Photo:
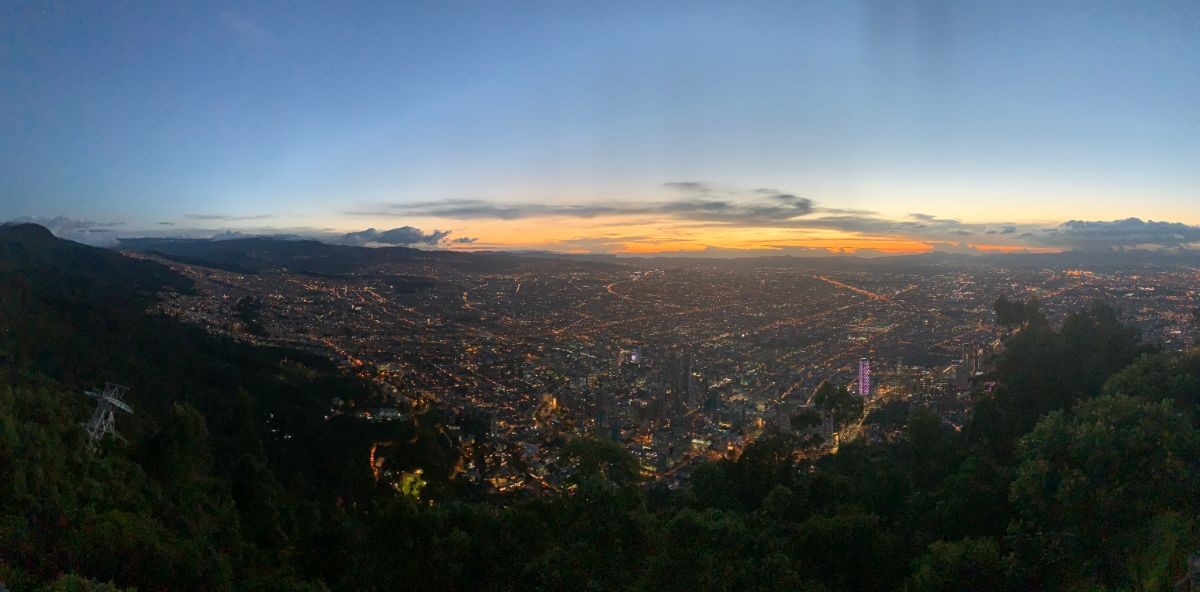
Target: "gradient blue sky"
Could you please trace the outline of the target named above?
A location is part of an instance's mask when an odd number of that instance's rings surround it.
[[[600,238],[590,250],[622,250],[613,228],[635,228],[647,247],[741,246],[874,236],[844,225],[719,224],[663,211],[580,216],[571,210],[536,211],[526,206],[752,199],[757,187],[805,197],[823,211],[903,222],[918,212],[967,224],[1054,225],[1070,219],[1111,220],[1130,217],[1200,224],[1200,3],[945,2],[670,2],[208,3],[85,2],[10,4],[0,25],[0,218],[69,216],[143,230],[167,221],[179,228],[322,229],[341,232],[408,225],[445,229],[492,246],[566,246]],[[448,199],[523,206],[508,218],[429,207]],[[664,182],[706,182],[723,189],[682,197]],[[688,228],[689,244],[655,239]],[[938,240],[912,229],[905,238]]]

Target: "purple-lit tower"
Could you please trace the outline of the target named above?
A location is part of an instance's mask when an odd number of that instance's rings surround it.
[[[870,395],[871,390],[870,363],[869,359],[865,358],[860,358],[858,365],[858,380],[857,393],[861,396],[865,397]]]

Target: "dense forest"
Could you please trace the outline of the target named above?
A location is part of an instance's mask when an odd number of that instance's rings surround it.
[[[738,458],[701,466],[686,489],[670,490],[640,481],[636,463],[617,445],[602,440],[576,439],[563,451],[574,470],[571,487],[560,497],[486,499],[458,490],[447,477],[454,453],[436,409],[426,409],[411,421],[374,424],[325,416],[331,398],[366,402],[377,396],[370,387],[311,354],[239,344],[146,311],[160,290],[189,290],[188,282],[155,264],[55,239],[39,226],[0,227],[0,581],[11,590],[780,590],[1170,590],[1200,539],[1200,407],[1200,352],[1159,352],[1101,303],[1071,315],[1059,326],[1049,325],[1033,303],[998,302],[999,321],[1011,331],[969,423],[959,432],[922,408],[899,409],[907,437],[885,443],[854,442],[814,461],[793,453],[807,444],[780,433],[757,441]],[[125,441],[107,440],[100,454],[88,455],[82,428],[92,405],[80,392],[110,380],[128,385],[135,414],[118,419]],[[365,456],[370,443],[384,437],[404,444],[399,468],[423,467],[430,485],[420,499],[375,483]]]

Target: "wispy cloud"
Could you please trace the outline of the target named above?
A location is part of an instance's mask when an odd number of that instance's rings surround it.
[[[274,42],[274,36],[266,29],[245,16],[228,10],[222,10],[219,15],[222,23],[227,30],[236,35],[245,41],[259,45],[266,45]]]
[[[514,202],[468,199],[388,203],[346,214],[391,218],[435,218],[466,221],[461,230],[472,232],[472,221],[482,221],[478,228],[505,228],[505,222],[544,218],[562,218],[546,225],[536,220],[533,225],[562,231],[540,232],[526,244],[519,236],[452,236],[451,230],[425,230],[409,225],[349,232],[324,228],[279,228],[243,222],[270,220],[272,215],[187,214],[184,219],[210,223],[217,228],[176,227],[172,222],[159,222],[156,230],[113,230],[122,222],[99,222],[60,217],[17,220],[44,224],[56,235],[96,245],[114,245],[118,237],[159,236],[229,238],[251,236],[306,238],[347,245],[392,245],[452,248],[478,244],[488,248],[523,248],[597,252],[686,252],[704,256],[736,256],[764,254],[818,254],[844,248],[858,253],[877,248],[895,252],[923,248],[951,252],[1023,249],[1066,249],[1096,251],[1132,249],[1188,249],[1200,253],[1200,226],[1132,218],[1108,221],[1071,220],[1058,225],[1007,222],[969,223],[920,211],[893,218],[862,209],[829,207],[793,192],[769,188],[740,189],[697,181],[679,181],[661,184],[659,199],[598,201],[580,203]]]
[[[242,221],[263,220],[272,218],[273,216],[266,214],[238,216],[234,215],[208,214],[187,214],[183,216],[188,219],[206,221]]]
[[[51,217],[31,217],[27,216],[10,220],[5,223],[29,223],[38,224],[45,227],[55,236],[94,246],[112,246],[118,243],[117,234],[113,228],[124,225],[124,222],[107,222],[79,219],[61,216]]]
[[[608,235],[600,235],[580,236],[562,239],[555,241],[547,247],[557,250],[574,251],[585,251],[591,253],[607,253],[625,251],[631,246],[658,247],[653,250],[661,250],[666,243],[666,248],[673,248],[668,244],[676,242],[658,236],[612,234]]]
[[[809,198],[774,190],[732,191],[697,182],[672,182],[663,186],[682,195],[663,201],[610,201],[601,203],[557,204],[526,202],[496,202],[478,199],[460,199],[386,204],[379,208],[346,212],[350,215],[385,217],[412,217],[466,220],[498,220],[507,221],[534,218],[567,218],[632,217],[647,221],[670,221],[688,226],[709,227],[835,230],[849,232],[894,235],[922,235],[941,238],[966,236],[989,231],[990,225],[969,224],[925,214],[913,214],[907,219],[896,220],[882,217],[870,211],[819,207]]]
[[[998,221],[994,223],[969,223],[924,212],[915,212],[899,218],[885,216],[869,210],[823,206],[796,193],[771,188],[743,189],[699,181],[675,181],[662,184],[663,198],[649,201],[619,200],[564,204],[537,202],[509,202],[467,199],[390,203],[366,210],[345,212],[352,215],[506,221],[539,218],[574,218],[583,220],[606,217],[625,217],[638,224],[665,222],[677,228],[710,229],[749,229],[833,231],[864,237],[921,242],[932,248],[944,250],[974,250],[976,245],[1028,248],[1056,247],[1088,250],[1139,247],[1186,247],[1200,244],[1200,227],[1164,222],[1144,222],[1136,218],[1114,221],[1071,221],[1055,226]],[[618,249],[662,239],[601,236],[586,236],[560,240],[555,247],[594,251]]]
[[[671,182],[663,186],[678,194],[675,198],[658,201],[613,201],[585,204],[564,204],[496,202],[478,199],[451,199],[435,201],[384,204],[379,208],[344,212],[349,215],[408,217],[430,217],[465,220],[482,219],[505,220],[546,217],[585,218],[632,216],[733,225],[767,226],[773,222],[811,215],[814,211],[813,202],[807,198],[784,192],[763,193],[759,190],[748,192],[739,192],[717,188],[700,182]]]

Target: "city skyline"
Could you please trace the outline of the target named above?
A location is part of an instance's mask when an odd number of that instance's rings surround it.
[[[1193,105],[1200,94],[1200,9],[1193,4],[1097,5],[1067,3],[985,4],[932,2],[908,4],[613,5],[608,8],[470,5],[450,12],[433,5],[363,5],[352,13],[268,3],[241,7],[24,7],[1,26],[9,49],[0,55],[7,81],[0,95],[6,141],[0,149],[0,219],[44,222],[62,236],[102,245],[119,236],[210,236],[216,234],[292,234],[351,244],[392,244],[461,249],[520,249],[612,253],[785,254],[1037,251],[1200,246],[1200,115]]]
[[[1200,1],[974,0],[545,1],[125,2],[9,2],[0,32],[0,592],[491,590],[956,592],[1200,590]]]

